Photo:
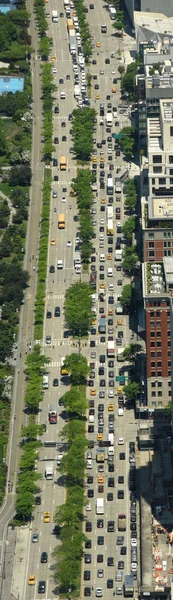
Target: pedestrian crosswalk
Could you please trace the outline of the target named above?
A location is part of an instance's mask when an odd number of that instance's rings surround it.
[[[46,296],[47,300],[64,300],[64,293],[62,294],[54,294],[50,292],[48,292]]]

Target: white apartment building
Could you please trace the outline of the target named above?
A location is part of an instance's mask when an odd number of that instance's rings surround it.
[[[150,204],[153,199],[157,212],[157,219],[173,219],[173,99],[162,99],[160,102],[160,117],[148,119],[147,127],[148,147],[148,171],[149,193]]]

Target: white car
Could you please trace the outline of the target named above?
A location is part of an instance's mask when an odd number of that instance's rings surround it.
[[[119,437],[118,440],[118,445],[124,445],[124,438],[123,437]]]
[[[109,290],[114,291],[114,287],[113,283],[109,283]]]
[[[62,202],[65,203],[66,203],[66,197],[63,196],[61,199]]]
[[[90,459],[88,459],[86,464],[87,468],[88,469],[92,469],[92,460]]]
[[[100,224],[103,224],[104,226],[104,221],[105,223],[104,218],[101,218],[100,220]],[[97,200],[96,199],[96,201],[97,201]]]
[[[71,247],[72,246],[72,242],[70,241],[71,240],[67,241],[67,247]]]
[[[118,416],[123,416],[124,414],[124,409],[122,408],[118,408]]]
[[[108,397],[110,398],[114,398],[114,391],[113,390],[109,390],[108,393]]]
[[[131,547],[137,547],[137,539],[135,538],[131,538]]]
[[[96,597],[102,597],[103,593],[102,588],[96,588],[96,592],[95,593]]]
[[[114,74],[117,72],[114,70],[112,70],[111,73]]]
[[[138,566],[137,568],[137,563],[133,563],[135,562],[131,563],[131,571],[132,573],[136,573]]]
[[[57,73],[57,68],[55,67],[53,67],[52,71],[53,73]]]
[[[103,75],[104,74],[104,70],[100,70],[100,74]]]
[[[90,503],[86,505],[86,511],[91,511],[91,504]]]
[[[100,241],[104,241],[104,234],[100,234],[99,239]]]

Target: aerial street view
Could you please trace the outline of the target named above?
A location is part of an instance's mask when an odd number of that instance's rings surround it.
[[[173,2],[121,0],[4,0],[0,5],[0,600],[68,600],[133,598],[137,600],[171,600],[173,593],[173,433],[172,429],[173,299]]]

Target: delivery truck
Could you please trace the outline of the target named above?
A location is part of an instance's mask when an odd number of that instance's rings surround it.
[[[112,433],[108,433],[108,441],[110,444],[110,446],[114,446],[114,434]]]
[[[105,317],[102,317],[101,319],[100,317],[98,330],[100,334],[106,334],[106,321]]]
[[[67,20],[67,24],[68,34],[70,30],[74,30],[74,26],[73,21],[71,18]]]
[[[57,23],[58,23],[58,11],[56,10],[52,10],[52,22]]]
[[[104,499],[102,498],[97,498],[96,503],[96,512],[97,516],[99,514],[104,514]]]
[[[107,354],[108,357],[114,358],[115,356],[115,343],[113,339],[112,341],[108,341]]]
[[[45,470],[45,478],[48,480],[53,480],[54,474],[54,466],[53,462],[51,463],[47,462],[49,463],[46,463]]]
[[[104,463],[105,459],[105,453],[104,448],[97,448],[96,453],[96,462],[99,463]]]

